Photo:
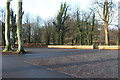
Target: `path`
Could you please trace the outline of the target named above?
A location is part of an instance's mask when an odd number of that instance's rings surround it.
[[[48,69],[33,65],[26,63],[27,60],[35,59],[40,58],[45,58],[49,57],[62,56],[72,55],[83,54],[98,53],[98,52],[100,53],[105,51],[103,50],[87,50],[71,49],[56,49],[40,48],[29,48],[29,49],[27,48],[26,50],[33,52],[29,54],[19,55],[6,55],[2,57],[3,70],[2,74],[3,72],[3,78],[70,78],[71,76],[61,73],[60,73],[56,71],[48,70]]]

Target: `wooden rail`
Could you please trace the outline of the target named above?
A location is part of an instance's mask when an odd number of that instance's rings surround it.
[[[83,46],[75,45],[74,46],[68,45],[48,45],[48,48],[57,48],[70,49],[93,49],[93,45],[88,46],[90,45],[81,45]]]
[[[120,50],[120,46],[116,45],[108,45],[110,46],[102,45],[95,46],[91,45],[72,45],[74,46],[68,45],[48,45],[48,48],[57,48],[70,49],[97,49],[110,50]]]
[[[99,44],[98,49],[102,49],[106,50],[104,49],[108,50],[106,49],[111,50],[120,50],[120,46],[116,45],[110,45],[108,46],[104,45],[100,45]]]

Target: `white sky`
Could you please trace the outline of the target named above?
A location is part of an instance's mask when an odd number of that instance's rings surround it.
[[[49,19],[55,16],[57,13],[60,7],[61,2],[65,2],[69,5],[70,5],[71,8],[74,9],[78,7],[80,7],[81,10],[88,10],[88,8],[89,8],[92,1],[95,1],[93,0],[23,0],[23,11],[24,9],[25,13],[30,12],[33,16],[35,15],[39,15],[42,19],[47,20],[45,19]],[[13,0],[11,3],[11,7],[15,10],[16,13],[17,9],[17,0]],[[0,8],[4,8],[5,6],[5,4],[6,0],[1,0],[0,3]],[[120,0],[113,0],[118,3]]]
[[[79,7],[83,10],[86,9],[89,5],[91,0],[23,0],[23,11],[24,9],[25,13],[30,12],[31,14],[38,15],[43,19],[45,19],[50,18],[55,16],[58,11],[60,7],[61,2],[65,2],[73,8],[75,8],[79,6],[81,6]],[[11,3],[11,6],[16,12],[17,8],[17,0],[13,0]],[[0,7],[5,7],[5,1],[7,0],[4,0],[0,1]]]

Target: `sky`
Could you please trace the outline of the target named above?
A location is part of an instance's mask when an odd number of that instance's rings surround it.
[[[57,13],[60,7],[61,3],[61,2],[65,2],[73,9],[77,8],[78,6],[80,9],[81,10],[86,10],[86,11],[88,10],[90,6],[92,1],[95,1],[93,0],[23,0],[23,10],[26,14],[27,13],[29,12],[32,16],[36,16],[36,15],[40,16],[43,20],[51,19],[49,18],[55,17],[55,16]],[[17,0],[13,0],[11,3],[11,6],[16,13],[17,10]],[[6,8],[5,7],[6,0],[1,0],[0,3],[0,9],[2,8]],[[113,0],[117,3],[120,1],[120,0]]]
[[[80,7],[81,7],[82,10],[85,10],[89,5],[91,0],[23,0],[23,9],[25,12],[25,13],[29,12],[34,15],[38,15],[43,19],[47,19],[52,17],[56,15],[60,7],[61,2],[66,2],[69,6],[73,8]],[[13,0],[11,3],[11,7],[16,11],[17,11],[17,0]],[[5,0],[1,0],[3,1],[0,1],[0,7],[5,7]]]

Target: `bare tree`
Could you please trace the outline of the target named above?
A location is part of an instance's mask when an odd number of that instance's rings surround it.
[[[94,44],[93,43],[93,37],[95,26],[95,13],[93,13],[92,19],[92,23],[91,28],[92,26],[91,30],[90,37],[90,45]]]
[[[48,46],[50,44],[51,32],[51,26],[49,22],[45,24],[45,31],[46,43]]]
[[[106,45],[109,45],[109,31],[108,31],[108,26],[111,24],[115,17],[115,8],[114,8],[115,5],[112,0],[109,0],[109,1],[108,0],[104,0],[103,2],[96,1],[98,7],[97,7],[97,11],[102,21],[104,22],[105,42]],[[102,10],[102,11],[101,11]],[[102,12],[102,13],[101,13]]]
[[[22,29],[22,19],[24,12],[22,12],[22,0],[18,0],[18,9],[17,22],[17,30],[18,44],[18,48],[17,52],[20,53],[24,53],[25,52],[24,49],[23,34]]]
[[[80,15],[81,17],[80,12],[79,8],[78,7],[76,13],[77,19],[76,23],[77,21],[77,27],[79,32],[80,40],[80,45],[83,45],[83,30],[81,24]]]
[[[2,32],[1,30],[2,34],[2,39],[1,37],[2,41],[2,45],[5,46],[5,9],[1,9],[0,11],[1,15],[0,15],[2,19],[1,20],[2,23],[1,24],[2,29],[1,27]]]
[[[10,36],[10,2],[13,0],[6,0],[6,14],[5,27],[5,37],[6,45],[4,50],[2,51],[8,51],[13,49],[11,49]]]
[[[35,24],[33,29],[34,31],[34,42],[36,43],[40,42],[41,37],[38,37],[40,34],[39,30],[40,31],[41,24],[39,23],[41,23],[41,19],[40,16],[36,16]]]
[[[64,40],[65,32],[66,28],[64,24],[65,24],[65,22],[68,18],[69,17],[67,13],[68,11],[68,9],[69,5],[68,7],[66,3],[63,4],[61,4],[59,14],[58,12],[57,18],[57,22],[53,22],[53,23],[56,27],[58,34],[58,44],[62,44],[63,45],[64,44]]]
[[[81,15],[83,15],[82,24],[84,27],[84,32],[86,33],[84,33],[86,37],[86,40],[85,40],[88,46],[89,44],[90,46],[90,39],[91,29],[90,31],[91,27],[90,29],[91,25],[90,19],[92,12],[91,10],[90,13],[85,12]]]
[[[30,13],[28,13],[25,15],[25,19],[24,20],[26,21],[24,21],[26,25],[25,24],[26,29],[25,27],[26,31],[28,43],[32,42],[31,41],[31,26],[30,17]]]
[[[12,47],[15,47],[16,37],[17,26],[16,25],[16,13],[15,15],[13,10],[11,10],[11,16],[10,14],[11,18],[11,27],[12,35],[12,39],[11,43]]]

